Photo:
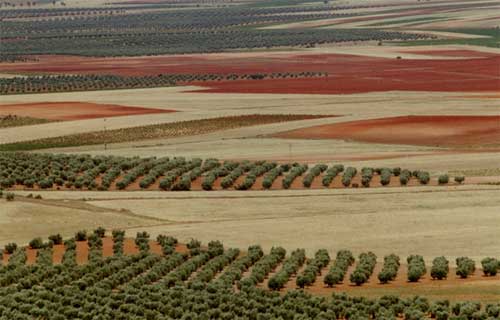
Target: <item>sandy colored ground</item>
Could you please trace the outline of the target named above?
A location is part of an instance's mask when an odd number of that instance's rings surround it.
[[[6,73],[0,73],[0,79],[7,79],[14,78],[22,76],[21,75]]]
[[[498,200],[500,186],[466,186],[439,187],[315,190],[262,191],[178,192],[38,192],[51,204],[78,203],[82,201],[66,199],[88,199],[84,204],[113,214],[95,214],[84,221],[59,219],[52,221],[50,225],[32,223],[39,229],[34,232],[21,227],[8,232],[2,239],[2,244],[11,240],[20,242],[27,241],[35,236],[60,231],[70,234],[87,226],[102,225],[106,227],[117,222],[113,217],[121,217],[120,222],[130,235],[146,229],[153,236],[162,233],[173,235],[183,243],[193,237],[205,242],[219,238],[228,246],[243,247],[260,242],[267,249],[274,245],[282,245],[289,249],[305,247],[310,255],[320,247],[333,251],[348,247],[357,254],[372,249],[379,257],[392,252],[404,256],[414,253],[422,254],[429,261],[436,256],[444,255],[450,258],[465,255],[478,259],[490,255],[497,255],[499,243],[498,232],[500,204]],[[5,210],[2,216],[5,225],[16,225],[12,211],[18,220],[23,217],[19,213],[28,206],[20,199],[10,203],[1,203]],[[25,219],[40,219],[39,214],[33,212],[24,214]],[[61,211],[51,210],[53,214],[62,215]],[[78,217],[73,210],[71,217]],[[27,192],[15,192],[21,195]]]
[[[66,102],[31,103],[21,104],[0,105],[0,116],[13,115],[24,117],[28,117],[52,120],[76,120],[135,115],[164,113],[175,112],[171,110],[134,107],[128,107],[119,105],[105,104],[98,104],[79,102],[73,102],[69,101]]]
[[[89,230],[93,230],[102,224],[108,228],[124,228],[145,224],[150,224],[156,221],[142,218],[112,210],[99,208],[79,202],[66,201],[56,201],[58,202],[23,199],[18,199],[12,202],[8,202],[4,199],[0,199],[0,227],[2,231],[0,235],[0,246],[13,241],[19,244],[26,244],[32,239],[39,236],[45,238],[51,234],[60,233],[65,237],[72,237],[76,231],[84,229]]]

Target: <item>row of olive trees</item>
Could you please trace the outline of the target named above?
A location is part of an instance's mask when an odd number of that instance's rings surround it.
[[[328,265],[330,261],[330,257],[326,249],[319,249],[315,254],[314,258],[308,260],[305,268],[302,273],[298,275],[296,281],[296,285],[301,288],[312,285],[316,281],[316,277],[321,274],[322,269]]]
[[[237,283],[239,288],[243,290],[247,290],[252,287],[263,281],[268,274],[272,271],[282,262],[286,255],[286,250],[281,247],[273,247],[268,255],[263,256],[260,260],[256,262],[252,269],[251,274],[243,279]]]
[[[389,283],[387,282],[392,281],[396,278],[400,265],[400,257],[394,254],[390,254],[390,255],[384,257],[384,264],[382,269],[378,275],[378,278],[381,283]]]
[[[321,77],[327,74],[323,72],[299,72],[297,73],[272,73],[250,74],[164,74],[144,76],[93,75],[64,75],[37,77],[33,76],[18,78],[0,79],[0,94],[6,95],[11,94],[58,92],[87,91],[98,90],[162,87],[171,86],[181,83],[216,81],[259,80],[267,79],[306,78]],[[17,55],[0,55],[0,60],[11,62],[21,61],[24,57]]]
[[[366,282],[367,282],[374,270],[376,263],[376,259],[377,259],[376,255],[372,252],[369,252],[360,254],[358,262],[355,269],[350,276],[350,281],[358,286]]]
[[[279,176],[284,176],[281,182],[283,188],[288,189],[299,176],[303,176],[303,187],[311,187],[313,180],[320,176],[323,187],[329,187],[335,178],[343,172],[341,179],[344,186],[359,186],[352,181],[359,171],[353,167],[345,169],[343,165],[334,165],[328,168],[326,164],[318,164],[309,169],[307,165],[296,163],[279,165],[273,162],[259,161],[252,162],[248,161],[237,162],[231,161],[222,162],[216,159],[197,159],[187,160],[183,157],[143,158],[72,156],[50,156],[35,154],[27,155],[16,153],[0,155],[0,187],[9,188],[19,184],[31,189],[36,186],[45,189],[66,187],[65,188],[108,190],[113,186],[124,191],[135,182],[143,189],[148,189],[156,182],[161,190],[191,190],[191,182],[200,177],[203,190],[213,190],[216,179],[220,178],[220,184],[223,189],[233,188],[243,190],[251,189],[259,176],[263,176],[262,189],[270,189]],[[392,176],[399,176],[401,185],[405,185],[412,179],[418,179],[422,185],[430,182],[430,174],[426,171],[395,168],[377,168],[365,167],[360,170],[361,184],[365,187],[369,187],[375,174],[379,175],[382,186],[389,184]],[[438,177],[439,184],[447,184],[450,179],[448,175],[442,175]],[[464,176],[455,176],[456,183],[464,183]],[[242,176],[242,181],[235,186],[235,182]],[[12,195],[8,193],[6,198],[11,199]]]
[[[344,279],[348,268],[356,261],[351,251],[345,250],[340,250],[337,254],[333,265],[325,276],[324,278],[324,282],[327,286],[331,287],[338,284],[342,283]]]
[[[306,259],[305,249],[296,249],[291,253],[290,257],[285,260],[283,264],[281,269],[273,276],[269,279],[268,284],[269,289],[274,290],[279,290],[284,287],[292,275],[295,275],[299,269],[304,263]]]

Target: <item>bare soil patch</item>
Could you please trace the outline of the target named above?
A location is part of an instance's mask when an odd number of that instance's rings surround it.
[[[323,125],[276,134],[275,137],[291,139],[334,139],[351,140],[375,143],[398,144],[457,147],[481,147],[498,145],[500,140],[500,116],[443,116],[407,116],[375,119]]]
[[[44,102],[36,103],[14,104],[0,105],[0,116],[16,115],[22,117],[28,117],[51,120],[76,120],[123,116],[162,113],[176,112],[173,110],[135,107],[130,107],[111,104],[99,104],[84,102],[69,102]]]

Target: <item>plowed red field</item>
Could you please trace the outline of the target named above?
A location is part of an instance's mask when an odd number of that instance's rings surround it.
[[[111,74],[127,76],[154,75],[161,73],[180,74],[232,74],[272,73],[327,72],[329,77],[294,79],[289,78],[279,79],[198,82],[188,83],[208,87],[204,92],[272,93],[302,93],[335,94],[401,90],[410,91],[447,91],[451,92],[500,91],[500,55],[477,53],[483,57],[479,58],[468,51],[466,59],[404,59],[388,58],[372,57],[340,54],[282,53],[232,53],[196,55],[116,58],[96,58],[67,56],[63,57],[39,56],[39,61],[18,63],[0,64],[0,72],[25,73],[90,74]],[[443,54],[442,50],[434,54]],[[454,55],[445,51],[445,55]],[[458,51],[459,55],[466,52]]]
[[[6,105],[0,105],[0,116],[13,115],[24,117],[28,117],[52,120],[64,120],[62,121],[73,120],[88,119],[110,117],[134,115],[175,112],[174,110],[154,109],[150,108],[132,107],[108,104],[99,104],[80,102],[42,102],[40,103],[12,104]]]
[[[379,143],[440,146],[491,146],[500,144],[500,116],[406,116],[404,117],[396,117],[331,124],[317,126],[279,133],[274,137],[298,139],[337,139]]]

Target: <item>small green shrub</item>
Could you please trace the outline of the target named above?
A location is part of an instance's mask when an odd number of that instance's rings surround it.
[[[42,238],[38,237],[33,239],[29,242],[29,246],[33,249],[38,249],[43,248],[44,244]]]
[[[465,181],[465,177],[463,176],[456,176],[454,179],[455,182],[459,184],[461,184]]]
[[[78,231],[75,235],[75,240],[78,241],[83,241],[87,240],[87,234],[86,230],[82,230]]]
[[[95,234],[101,238],[104,238],[105,237],[106,229],[102,227],[98,227],[98,228],[94,230],[94,234]]]
[[[456,274],[462,278],[466,278],[470,275],[472,275],[475,271],[475,262],[471,259],[467,257],[461,257],[456,259],[456,263],[457,267]]]
[[[47,238],[55,245],[59,245],[63,243],[63,239],[61,235],[59,234],[53,234],[55,235],[51,235]]]
[[[443,174],[438,177],[438,183],[441,184],[448,184],[449,180],[449,176],[447,174]]]
[[[422,256],[418,255],[411,255],[407,258],[408,268],[408,272],[407,276],[409,281],[412,282],[418,282],[418,281],[426,272],[426,268],[424,260]]]
[[[5,245],[5,252],[9,254],[12,254],[17,248],[18,247],[16,243],[7,243],[9,244]]]
[[[495,258],[494,258],[489,257],[485,258],[481,261],[483,272],[485,276],[495,276],[500,268],[500,261],[499,261]]]
[[[439,257],[438,257],[433,260],[433,264],[431,270],[431,276],[434,280],[435,279],[441,280],[447,278],[447,276],[449,272],[449,263],[447,259],[443,256]]]

